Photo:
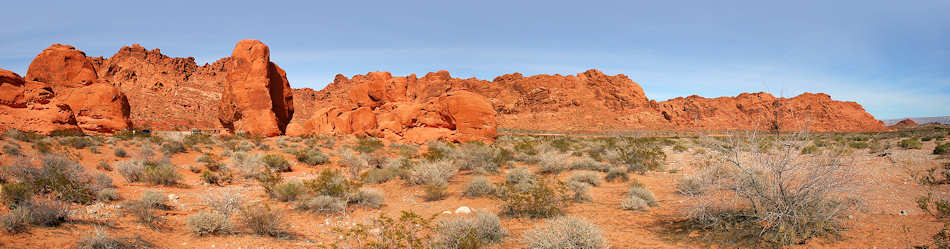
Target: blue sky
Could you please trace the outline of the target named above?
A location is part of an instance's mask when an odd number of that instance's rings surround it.
[[[33,56],[54,42],[74,45],[91,56],[112,56],[121,46],[138,43],[176,57],[194,56],[200,64],[228,56],[236,41],[247,38],[262,40],[271,47],[272,59],[286,70],[293,87],[322,89],[338,72],[348,76],[374,71],[389,71],[396,75],[421,74],[444,69],[456,77],[476,77],[489,80],[504,73],[519,72],[528,75],[543,73],[575,74],[594,67],[610,74],[622,73],[641,84],[649,98],[659,100],[695,94],[709,97],[732,96],[742,92],[766,91],[779,96],[793,96],[803,92],[825,92],[839,100],[857,101],[878,119],[950,115],[950,9],[950,1],[698,1],[464,1],[325,1],[287,2],[275,1],[148,1],[16,1],[6,2],[0,33],[0,67],[24,74]]]

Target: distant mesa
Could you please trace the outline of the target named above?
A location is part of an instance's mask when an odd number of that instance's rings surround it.
[[[898,123],[889,126],[887,127],[893,128],[910,127],[914,127],[919,125],[918,123],[911,119],[904,119],[897,122]]]
[[[452,78],[448,71],[431,72],[421,77],[414,75],[396,77],[387,72],[375,72],[349,77],[337,75],[333,82],[322,90],[292,89],[284,71],[270,60],[270,47],[257,40],[239,41],[230,56],[209,64],[197,65],[193,58],[174,58],[163,55],[159,49],[148,50],[137,44],[120,48],[111,58],[89,57],[72,46],[55,44],[40,53],[31,64],[25,78],[5,70],[0,71],[0,128],[14,128],[44,133],[71,129],[91,134],[106,134],[130,128],[219,130],[227,133],[246,132],[263,136],[327,134],[351,134],[375,136],[395,141],[418,143],[439,139],[454,141],[493,141],[499,128],[509,129],[563,131],[623,131],[638,130],[685,131],[763,130],[792,131],[805,129],[826,132],[884,131],[888,129],[856,103],[837,101],[822,93],[807,93],[789,98],[779,98],[767,93],[744,93],[734,97],[706,98],[694,95],[662,101],[649,100],[641,86],[623,74],[609,75],[594,69],[573,75],[542,75],[526,76],[519,73],[506,74],[490,80]]]

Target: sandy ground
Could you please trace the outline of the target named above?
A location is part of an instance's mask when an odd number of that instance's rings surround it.
[[[193,152],[173,155],[172,160],[182,175],[184,186],[176,187],[151,186],[143,183],[128,183],[115,171],[108,172],[96,169],[95,165],[102,159],[112,163],[126,159],[113,157],[113,145],[102,145],[98,155],[87,150],[80,151],[82,165],[91,172],[104,172],[111,176],[124,200],[135,199],[145,190],[159,190],[179,196],[171,210],[159,211],[167,220],[162,229],[154,230],[137,223],[131,215],[121,214],[124,201],[75,207],[79,214],[73,216],[74,221],[55,228],[33,227],[28,233],[14,234],[0,233],[0,248],[74,248],[80,238],[99,228],[117,236],[131,237],[139,236],[160,248],[317,248],[337,238],[331,230],[335,227],[349,227],[356,223],[365,223],[382,212],[393,216],[402,211],[411,211],[424,215],[438,214],[464,206],[477,210],[498,211],[498,201],[488,198],[461,198],[461,187],[474,175],[464,170],[451,180],[449,197],[441,201],[427,202],[422,200],[422,187],[409,187],[400,179],[368,187],[380,189],[386,193],[386,202],[381,209],[352,208],[347,216],[336,214],[319,214],[297,210],[290,204],[269,199],[255,180],[242,180],[223,187],[202,184],[197,174],[189,171],[187,165],[196,165],[195,160],[201,154]],[[848,167],[853,167],[861,180],[855,187],[856,193],[865,200],[861,208],[845,221],[845,230],[840,237],[812,239],[803,245],[791,246],[798,248],[904,248],[928,242],[941,225],[917,207],[913,199],[925,194],[926,188],[917,184],[910,176],[910,172],[936,166],[949,160],[938,158],[930,153],[935,145],[931,140],[919,150],[890,149],[890,157],[879,157],[861,149],[848,157]],[[568,214],[587,218],[602,228],[612,248],[731,248],[737,245],[709,239],[701,234],[672,228],[673,223],[682,220],[685,198],[674,190],[676,179],[695,170],[694,162],[701,157],[694,147],[684,152],[676,152],[667,148],[666,168],[676,171],[650,172],[643,175],[630,175],[654,191],[660,205],[645,212],[626,211],[619,208],[628,184],[607,182],[591,189],[594,202],[575,204],[567,209]],[[293,237],[282,239],[250,235],[248,230],[239,227],[233,235],[195,237],[185,227],[186,216],[207,208],[201,204],[202,197],[224,188],[239,191],[249,200],[269,203],[285,211],[288,230]],[[501,218],[510,235],[503,243],[492,248],[522,248],[526,245],[520,239],[523,233],[544,221],[539,219]],[[284,154],[293,165],[293,172],[284,173],[285,178],[307,177],[326,167],[339,167],[334,164],[314,167],[296,162],[291,155]],[[24,155],[35,155],[29,144],[20,142]],[[121,142],[117,146],[125,146],[133,156],[138,148]],[[267,139],[272,149],[269,153],[281,153],[272,139]],[[503,182],[503,174],[489,177],[494,182]],[[946,194],[949,189],[943,186],[939,194]],[[572,173],[564,172],[557,177],[565,178]],[[4,154],[3,160],[9,163],[10,157]],[[89,214],[89,210],[97,210],[96,214]],[[324,150],[330,154],[336,150]]]

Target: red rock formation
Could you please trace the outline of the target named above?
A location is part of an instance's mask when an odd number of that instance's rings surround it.
[[[496,135],[495,113],[488,99],[483,96],[470,91],[453,89],[452,84],[456,83],[460,84],[471,83],[464,80],[456,82],[444,72],[431,73],[420,79],[413,75],[406,77],[392,77],[389,73],[377,72],[355,76],[351,79],[338,75],[333,83],[324,90],[318,92],[308,89],[296,91],[296,98],[303,100],[297,115],[288,127],[288,135],[296,136],[310,134],[359,134],[385,137],[392,140],[422,143],[436,139],[445,139],[453,141],[469,141],[473,140],[492,141]]]
[[[235,47],[232,54],[227,77],[226,88],[222,97],[220,110],[218,118],[223,126],[233,132],[247,132],[263,136],[274,136],[283,134],[294,113],[293,100],[293,94],[286,77],[286,73],[274,63],[270,62],[269,48],[261,42],[256,40],[242,40]]]
[[[903,119],[895,124],[888,127],[892,128],[911,127],[918,126],[919,124],[913,120],[909,119]]]
[[[0,131],[12,128],[23,131],[30,131],[48,135],[56,131],[80,131],[73,113],[67,105],[56,98],[49,86],[43,83],[34,81],[26,81],[18,75],[6,70],[0,69]]]
[[[56,96],[61,97],[74,113],[79,126],[84,133],[91,133],[95,134],[110,133],[131,128],[131,123],[128,119],[130,108],[126,96],[107,81],[99,80],[94,67],[82,51],[76,50],[73,46],[54,44],[40,53],[30,64],[26,78],[32,81],[37,81],[49,84]]]
[[[183,58],[172,58],[165,55],[158,49],[147,50],[138,44],[123,47],[110,58],[96,57],[90,58],[100,78],[110,81],[127,96],[131,110],[130,117],[135,127],[167,130],[180,129],[219,129],[220,125],[217,118],[221,96],[226,81],[229,58],[223,58],[211,64],[197,65],[193,57]]]

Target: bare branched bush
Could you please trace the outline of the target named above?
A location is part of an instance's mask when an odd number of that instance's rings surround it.
[[[229,216],[242,207],[244,203],[244,198],[237,190],[221,190],[207,195],[202,199],[203,203],[214,211],[225,215]]]
[[[729,231],[741,237],[746,236],[782,245],[800,243],[810,238],[834,233],[840,230],[838,222],[856,203],[848,187],[855,181],[848,167],[842,167],[842,149],[827,149],[814,154],[803,155],[800,149],[808,144],[805,135],[774,137],[763,139],[752,134],[748,136],[738,136],[715,143],[711,147],[721,162],[710,166],[715,168],[699,174],[700,179],[687,183],[695,186],[683,187],[680,191],[691,195],[688,213],[690,222],[700,228],[716,231]]]
[[[527,244],[527,248],[538,249],[601,249],[609,247],[607,241],[604,237],[601,229],[586,219],[573,216],[561,216],[563,217],[552,218],[534,229],[527,232],[523,235],[522,240]]]

